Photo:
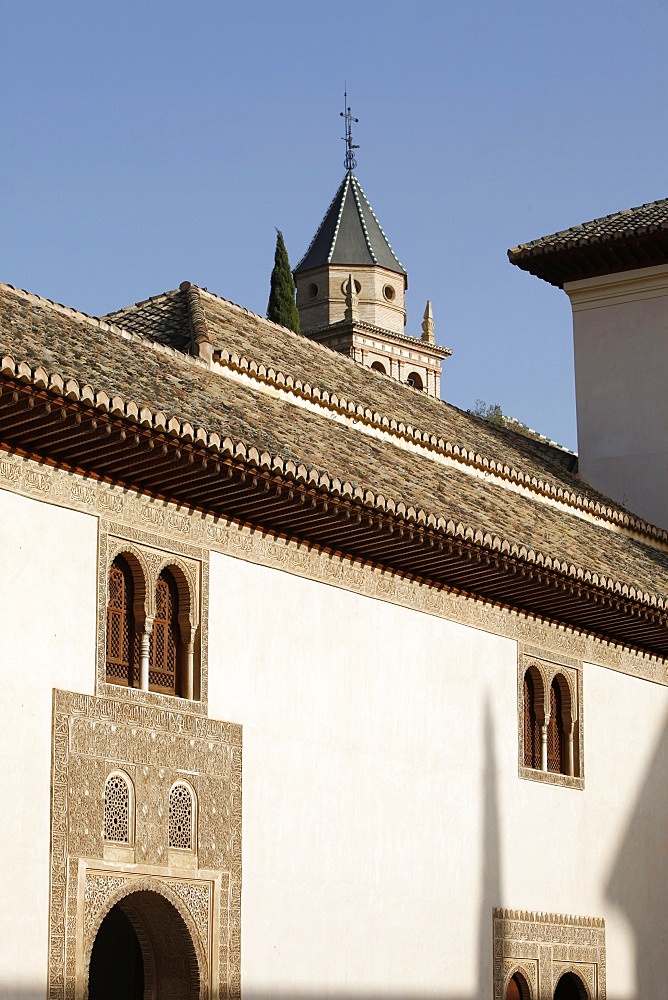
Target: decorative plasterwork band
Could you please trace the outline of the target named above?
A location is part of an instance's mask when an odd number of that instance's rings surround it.
[[[531,995],[530,1000],[552,1000],[559,979],[568,972],[578,978],[587,993],[588,1000],[606,1000],[605,921],[599,918],[494,908],[493,913],[494,985],[494,1000],[505,1000],[508,981],[517,972],[521,973],[528,985]]]
[[[202,998],[238,1000],[240,993],[241,815],[241,727],[188,711],[173,698],[170,711],[158,705],[135,704],[126,697],[104,698],[56,690],[53,697],[49,975],[49,1000],[79,1000],[84,996],[93,939],[105,914],[123,895],[149,891],[172,901],[189,928],[201,970],[208,980]],[[108,775],[122,768],[135,787],[135,863],[105,862],[103,831],[104,789]],[[199,805],[196,865],[175,867],[169,848],[168,801],[173,782],[185,778],[195,791]]]
[[[634,652],[563,626],[552,625],[532,616],[491,605],[477,599],[457,595],[339,555],[319,551],[310,543],[300,543],[179,507],[13,456],[0,456],[0,488],[103,518],[111,534],[133,533],[128,536],[152,545],[158,533],[170,550],[192,557],[204,550],[210,550],[399,605],[552,651],[556,657],[569,656],[668,686],[668,668],[664,658]]]

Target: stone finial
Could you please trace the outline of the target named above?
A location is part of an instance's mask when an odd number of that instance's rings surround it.
[[[427,300],[426,306],[422,323],[422,341],[433,344],[435,343],[434,332],[434,324],[431,300]]]
[[[352,322],[359,320],[359,302],[358,295],[353,275],[349,274],[348,279],[345,285],[345,321]]]

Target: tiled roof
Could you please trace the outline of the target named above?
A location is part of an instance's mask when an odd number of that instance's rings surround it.
[[[294,271],[299,272],[329,264],[367,266],[380,266],[405,276],[405,270],[396,257],[355,175],[348,170],[337,192],[306,253]]]
[[[5,370],[47,386],[51,374],[78,382],[72,391],[89,384],[88,399],[119,397],[117,412],[131,412],[123,401],[132,401],[133,410],[148,426],[160,410],[160,427],[173,415],[174,434],[187,423],[189,440],[228,440],[230,454],[268,456],[266,462],[308,469],[309,482],[330,483],[340,494],[344,483],[374,509],[413,508],[424,524],[442,524],[445,532],[494,551],[506,552],[580,581],[588,580],[619,593],[635,593],[655,608],[668,601],[668,535],[627,516],[617,505],[584,489],[573,470],[574,456],[558,448],[485,421],[367,369],[299,335],[286,330],[209,293],[188,286],[112,314],[125,330],[0,284],[0,353],[11,356]],[[185,313],[182,297],[195,293],[218,364],[211,366],[144,338],[153,327],[184,343],[187,334],[176,320]]]
[[[507,252],[512,263],[556,285],[561,285],[570,280],[665,263],[668,259],[668,199],[662,199],[636,207],[620,211],[520,245]]]

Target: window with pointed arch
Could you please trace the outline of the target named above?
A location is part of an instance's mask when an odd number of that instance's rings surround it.
[[[582,707],[582,667],[554,662],[524,654],[520,656],[518,679],[519,717],[519,772],[521,777],[579,788],[584,787]]]
[[[533,769],[541,769],[541,728],[538,715],[539,705],[536,689],[537,685],[535,675],[529,668],[524,674],[523,685],[523,710],[524,744],[523,752],[524,766]]]
[[[106,643],[106,680],[111,683],[128,686],[133,684],[135,671],[138,665],[138,648],[134,620],[134,580],[132,571],[128,561],[120,554],[113,561],[109,571],[108,588]]]
[[[179,592],[172,572],[168,569],[163,569],[157,580],[155,598],[155,612],[149,646],[149,684],[150,690],[169,695],[182,695],[182,646],[179,619]]]
[[[553,773],[562,774],[567,773],[564,722],[561,684],[559,677],[553,677],[550,687],[549,720],[547,727],[547,770]]]
[[[105,842],[131,846],[134,842],[134,788],[131,779],[124,771],[114,771],[106,779],[104,791],[103,838]]]
[[[179,781],[172,786],[169,796],[169,827],[168,848],[194,852],[196,841],[196,799],[194,791],[189,784],[183,781]]]

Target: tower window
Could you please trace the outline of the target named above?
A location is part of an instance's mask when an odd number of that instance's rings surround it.
[[[307,288],[307,292],[308,298],[314,299],[318,296],[319,290],[319,286],[315,283],[310,283]]]
[[[386,284],[383,289],[383,294],[387,301],[393,301],[396,296],[396,292],[393,286]]]
[[[419,390],[423,390],[423,382],[421,377],[418,373],[413,371],[407,376],[406,383]]]

